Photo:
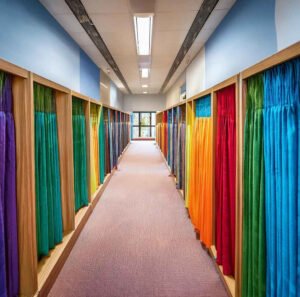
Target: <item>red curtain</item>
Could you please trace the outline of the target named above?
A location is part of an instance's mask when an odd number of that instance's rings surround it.
[[[216,195],[215,214],[217,261],[218,264],[223,266],[223,273],[226,275],[234,275],[235,257],[235,200],[236,192],[235,188],[236,170],[236,134],[235,85],[232,85],[217,92],[217,127],[216,156],[215,179]]]

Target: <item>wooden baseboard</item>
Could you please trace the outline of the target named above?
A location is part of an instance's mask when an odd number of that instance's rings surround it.
[[[235,279],[231,276],[227,276],[223,274],[223,270],[222,266],[218,265],[216,261],[217,252],[215,246],[211,246],[209,249],[209,253],[212,258],[216,268],[219,273],[221,277],[221,279],[225,286],[226,290],[229,295],[229,296],[234,297],[236,296],[235,291]]]

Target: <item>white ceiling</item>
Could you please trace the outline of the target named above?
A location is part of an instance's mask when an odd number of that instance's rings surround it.
[[[133,21],[133,16],[131,11],[130,0],[81,0],[86,10],[111,53],[132,92],[137,94],[143,92],[141,85],[145,83],[149,84],[148,93],[158,93],[182,44],[195,17],[203,1],[204,0],[156,0],[155,4],[152,49],[152,58],[150,77],[147,81],[140,78],[135,41]],[[115,83],[120,90],[126,93],[126,90],[114,72],[110,70],[108,74],[107,71],[110,67],[68,7],[64,0],[40,0],[40,1],[69,34],[102,70],[106,72]],[[168,84],[167,89],[174,83],[180,74],[184,71],[188,64],[200,50],[206,41],[229,10],[236,0],[220,0],[207,22],[195,41],[185,58]]]

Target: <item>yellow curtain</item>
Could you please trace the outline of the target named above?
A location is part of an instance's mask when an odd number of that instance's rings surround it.
[[[210,247],[212,244],[212,172],[212,121],[210,117],[195,117],[192,133],[190,168],[189,187],[189,211],[192,223],[194,224],[195,228],[200,234],[200,239],[206,247]]]
[[[95,193],[100,184],[99,169],[99,155],[98,132],[100,116],[100,106],[95,105],[91,103],[90,114],[90,147],[91,169],[91,194]]]

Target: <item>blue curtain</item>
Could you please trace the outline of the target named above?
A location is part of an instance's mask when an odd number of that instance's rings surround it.
[[[299,153],[300,147],[299,142],[300,116],[299,112],[300,92],[300,59],[295,59],[266,71],[264,75],[264,143],[265,171],[266,225],[267,249],[267,297],[293,297],[300,296],[300,218],[300,180],[299,172],[300,168]]]
[[[210,117],[211,115],[211,97],[212,96],[208,95],[203,97],[199,100],[196,100],[195,103],[195,113],[196,117]]]

